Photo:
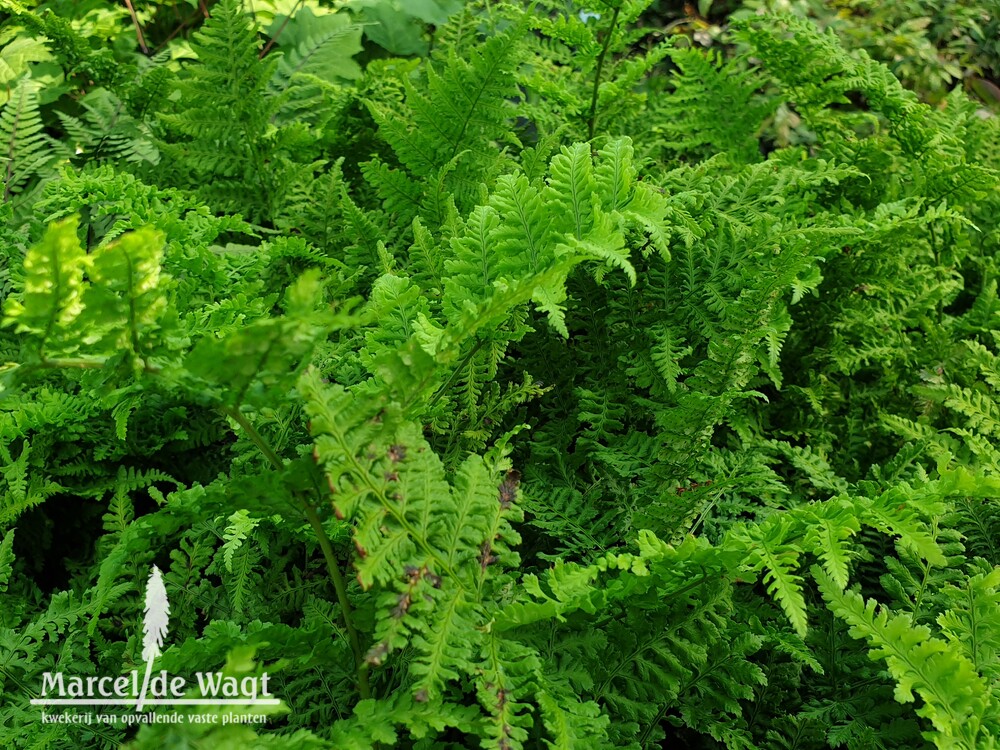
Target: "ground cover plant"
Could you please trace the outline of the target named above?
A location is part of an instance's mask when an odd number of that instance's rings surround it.
[[[855,34],[796,13],[706,3],[667,23],[671,4],[637,0],[570,2],[238,0],[126,3],[0,0],[0,313],[0,741],[5,747],[594,748],[994,748],[1000,740],[1000,306],[997,284],[1000,130],[989,100],[945,74],[915,94],[910,70],[934,73],[932,61],[894,72]],[[48,723],[34,704],[53,672],[98,680],[132,673],[268,678],[277,706],[112,706],[117,722]]]

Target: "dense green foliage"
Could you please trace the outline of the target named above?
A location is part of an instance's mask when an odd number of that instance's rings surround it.
[[[886,67],[871,28],[818,27],[803,11],[763,14],[749,1],[709,45],[642,26],[665,10],[647,0],[597,1],[598,11],[553,0],[532,3],[371,0],[349,4],[272,0],[116,4],[0,0],[8,19],[0,29],[0,598],[0,745],[14,747],[557,748],[872,748],[986,750],[1000,744],[1000,122],[935,62]],[[155,669],[268,675],[280,704],[266,724],[59,725],[43,723],[35,705],[45,671],[117,676],[143,667],[143,594],[151,566],[159,566],[170,601],[170,630]],[[996,50],[968,47],[978,77],[995,70]]]

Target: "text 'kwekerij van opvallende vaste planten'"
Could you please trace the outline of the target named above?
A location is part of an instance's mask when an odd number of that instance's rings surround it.
[[[12,748],[246,748],[427,749],[988,750],[1000,743],[1000,124],[1000,52],[995,2],[882,2],[463,0],[0,0],[0,746]]]

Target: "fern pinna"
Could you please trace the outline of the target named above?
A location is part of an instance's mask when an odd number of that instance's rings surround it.
[[[400,4],[381,0],[335,8],[318,2],[209,3],[147,57],[134,51],[170,26],[162,7],[65,10],[0,0],[16,24],[0,38],[0,75],[15,75],[0,111],[4,184],[0,244],[0,623],[3,741],[12,747],[221,746],[387,748],[991,748],[1000,734],[997,682],[1000,492],[998,481],[997,122],[958,90],[936,108],[923,103],[884,66],[796,15],[742,15],[710,50],[642,26],[663,9],[641,0],[569,8],[565,2]],[[214,706],[143,706],[165,721],[43,724],[34,705],[45,672],[116,676],[149,669],[269,678],[280,703],[212,722]],[[143,638],[143,608],[151,569],[170,601],[163,646]]]

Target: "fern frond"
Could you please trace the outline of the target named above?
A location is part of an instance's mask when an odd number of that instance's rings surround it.
[[[706,52],[693,47],[687,49],[672,49],[667,52],[677,68],[674,74],[674,91],[661,99],[662,104],[653,116],[663,119],[652,128],[666,137],[665,148],[688,157],[696,153],[706,158],[724,151],[743,164],[761,160],[758,138],[764,121],[777,104],[757,94],[762,85],[761,75],[753,69],[741,70],[742,60],[724,61],[720,53]],[[730,114],[724,117],[718,117],[720,109]]]
[[[24,262],[25,284],[22,300],[7,302],[4,325],[18,324],[16,330],[23,333],[29,332],[41,336],[41,348],[51,345],[54,350],[71,351],[79,345],[78,341],[66,340],[70,334],[69,328],[83,311],[84,279],[84,260],[86,256],[76,235],[78,221],[72,218],[48,227],[42,242],[30,250]]]
[[[90,92],[79,101],[85,113],[79,118],[60,111],[58,114],[78,157],[83,156],[87,161],[118,160],[138,164],[145,163],[154,165],[158,163],[160,156],[149,127],[129,113],[125,103],[108,90],[100,89]]]
[[[370,106],[383,138],[389,143],[400,162],[415,180],[435,180],[442,171],[449,170],[443,186],[454,194],[459,210],[468,210],[470,200],[476,195],[480,181],[490,183],[504,161],[495,154],[492,143],[515,143],[508,121],[508,102],[514,94],[512,71],[518,56],[518,45],[514,34],[492,36],[479,47],[469,47],[467,61],[451,53],[440,69],[428,65],[426,91],[421,91],[408,82],[406,101],[407,117],[402,118],[386,105],[374,101]]]
[[[873,657],[883,659],[896,682],[896,700],[902,702],[913,702],[917,693],[925,703],[916,712],[933,723],[937,747],[978,748],[986,726],[1000,711],[1000,705],[959,644],[933,637],[927,627],[914,625],[908,615],[893,615],[885,609],[878,612],[875,600],[866,601],[854,591],[843,592],[818,568],[813,573],[824,597],[836,615],[849,623],[853,636],[867,640]]]
[[[0,115],[0,166],[2,170],[4,187],[3,200],[7,201],[25,189],[32,178],[48,176],[54,163],[61,157],[59,145],[44,132],[39,109],[38,91],[41,85],[29,78],[22,78],[11,94]]]
[[[950,585],[943,592],[952,606],[937,617],[937,624],[941,627],[943,635],[953,644],[958,644],[978,672],[991,684],[995,685],[1000,672],[1000,592],[1000,567],[992,567],[980,561],[971,565],[970,575],[958,586]]]

